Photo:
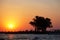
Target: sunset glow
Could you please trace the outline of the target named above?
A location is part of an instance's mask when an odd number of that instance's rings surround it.
[[[9,31],[14,31],[16,27],[16,25],[15,24],[11,22],[12,23],[6,23],[5,26],[6,30]]]
[[[53,24],[53,28],[51,29],[60,29],[60,18],[59,20],[60,14],[60,0],[59,1],[57,0],[0,0],[0,31],[20,31],[29,30],[33,30],[34,28],[29,24],[30,20],[31,22],[32,20],[36,15],[45,17],[50,18],[51,18],[52,24]]]

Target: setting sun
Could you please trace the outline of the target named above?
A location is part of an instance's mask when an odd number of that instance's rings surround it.
[[[8,26],[11,30],[12,28],[13,30],[14,26],[13,24],[9,24]]]

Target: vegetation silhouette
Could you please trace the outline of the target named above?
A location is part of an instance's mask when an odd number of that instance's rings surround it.
[[[4,40],[6,39],[0,38],[0,40]]]
[[[34,20],[29,23],[34,27],[35,27],[35,30],[36,32],[42,30],[40,31],[45,32],[47,28],[49,28],[53,27],[52,24],[51,19],[50,18],[46,18],[39,16],[34,16],[36,17],[32,19]]]
[[[32,30],[28,31],[30,30],[20,31],[13,31],[15,32],[11,31],[6,32],[0,31],[0,34],[4,34],[2,33],[7,34],[60,34],[60,30],[57,29],[56,31],[56,29],[51,31],[52,30],[48,31],[45,29],[50,28],[52,28],[52,26],[53,28],[52,23],[50,18],[46,18],[39,16],[34,16],[36,17],[32,19],[34,20],[29,22],[35,29],[36,30]],[[38,37],[34,38],[34,40],[39,38],[36,38]],[[3,40],[3,39],[2,38],[2,40]]]

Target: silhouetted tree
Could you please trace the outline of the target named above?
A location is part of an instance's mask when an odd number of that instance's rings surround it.
[[[39,30],[46,31],[46,28],[51,28],[52,26],[51,20],[49,18],[39,17],[41,16],[36,16],[36,17],[32,19],[34,20],[29,23],[35,27],[35,31],[41,31]]]

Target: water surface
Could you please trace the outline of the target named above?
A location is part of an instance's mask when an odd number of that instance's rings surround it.
[[[0,34],[0,39],[3,38],[1,39],[10,40],[60,40],[60,35],[54,35],[42,34]]]

